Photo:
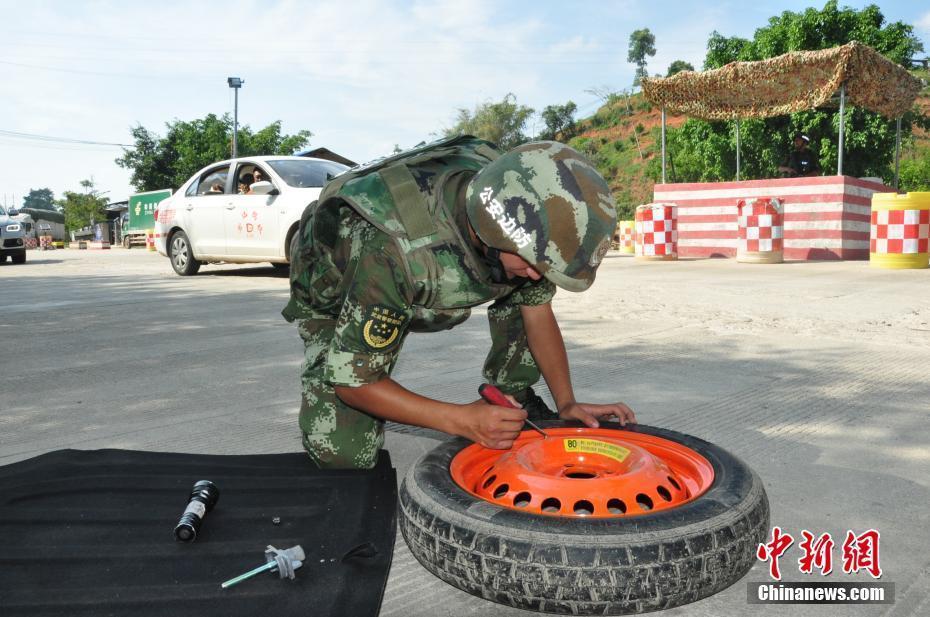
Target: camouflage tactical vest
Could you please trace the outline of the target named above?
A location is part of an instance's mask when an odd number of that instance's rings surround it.
[[[336,216],[342,207],[349,206],[372,225],[393,238],[404,257],[407,275],[416,291],[415,308],[430,311],[453,311],[461,315],[455,322],[463,321],[469,311],[458,311],[505,295],[513,290],[512,286],[493,284],[477,276],[482,270],[466,236],[456,223],[454,215],[443,202],[443,190],[452,176],[462,172],[476,173],[501,154],[490,143],[470,136],[459,136],[434,142],[348,171],[327,184],[316,203],[308,207],[301,220],[300,235],[305,238],[307,224],[313,226],[312,220]],[[444,327],[452,327],[446,317]]]

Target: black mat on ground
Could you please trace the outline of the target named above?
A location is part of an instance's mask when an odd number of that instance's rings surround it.
[[[0,616],[41,616],[224,617],[267,615],[276,617],[377,616],[392,557],[395,536],[396,478],[387,453],[382,451],[377,467],[370,471],[320,471],[302,454],[224,456],[109,450],[90,451],[62,450],[0,468]],[[173,533],[196,480],[212,480],[221,491],[217,506],[206,515],[195,543],[176,543]],[[219,584],[266,562],[263,552],[269,543],[282,550],[300,544],[307,556],[294,581],[265,573],[222,591]],[[353,548],[371,544],[347,557]]]

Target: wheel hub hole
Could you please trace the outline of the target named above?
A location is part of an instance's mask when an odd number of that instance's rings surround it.
[[[498,486],[495,490],[493,494],[493,498],[499,499],[505,496],[509,490],[509,485],[505,483]]]
[[[561,504],[559,500],[551,497],[544,500],[541,505],[541,511],[549,513],[555,513],[559,512],[561,508]]]
[[[654,504],[651,498],[645,494],[641,493],[637,495],[636,500],[641,509],[645,511],[649,511],[653,509]]]
[[[527,492],[520,492],[514,499],[514,506],[522,508],[527,507],[530,503],[532,499],[532,495]]]
[[[597,477],[597,474],[589,472],[578,470],[580,471],[571,471],[565,473],[565,477],[575,479],[592,479]]]
[[[610,513],[616,515],[625,514],[627,511],[627,506],[622,500],[614,498],[608,501],[607,508]]]
[[[657,487],[658,494],[667,502],[671,502],[672,498],[670,491],[664,486],[661,485]]]
[[[482,485],[482,488],[486,489],[491,486],[496,479],[496,475],[492,475],[486,479]]]
[[[585,516],[589,516],[594,514],[594,508],[592,503],[586,500],[580,500],[574,504],[573,510],[576,515]]]

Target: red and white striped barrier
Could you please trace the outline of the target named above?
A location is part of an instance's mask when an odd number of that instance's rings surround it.
[[[739,200],[737,204],[738,218],[738,230],[737,261],[744,263],[783,263],[783,207],[780,199],[764,197],[755,199]]]
[[[24,240],[24,245],[27,250],[36,249],[38,248],[38,240],[34,237],[25,237]]]
[[[654,202],[672,202],[678,204],[679,254],[683,257],[736,257],[739,239],[736,206],[737,200],[777,195],[784,206],[784,258],[797,260],[846,259],[866,259],[869,255],[869,231],[872,195],[877,192],[888,192],[894,190],[877,182],[844,176],[820,176],[820,177],[701,183],[657,184],[654,189]]]
[[[670,203],[656,203],[637,206],[635,213],[635,255],[637,259],[652,261],[663,260],[678,260],[678,239],[677,206]]]

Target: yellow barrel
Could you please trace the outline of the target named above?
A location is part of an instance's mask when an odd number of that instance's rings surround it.
[[[153,229],[149,229],[146,233],[146,246],[149,251],[156,251],[155,240],[155,233]]]
[[[927,268],[930,263],[930,192],[913,192],[908,194],[888,193],[876,193],[872,195],[871,225],[870,232],[870,266],[879,268],[900,269],[916,269]]]
[[[614,244],[620,253],[634,254],[634,221],[628,220],[618,221],[614,236]]]
[[[637,260],[650,261],[666,261],[678,259],[677,205],[673,203],[653,203],[638,206],[635,211],[635,255]]]

